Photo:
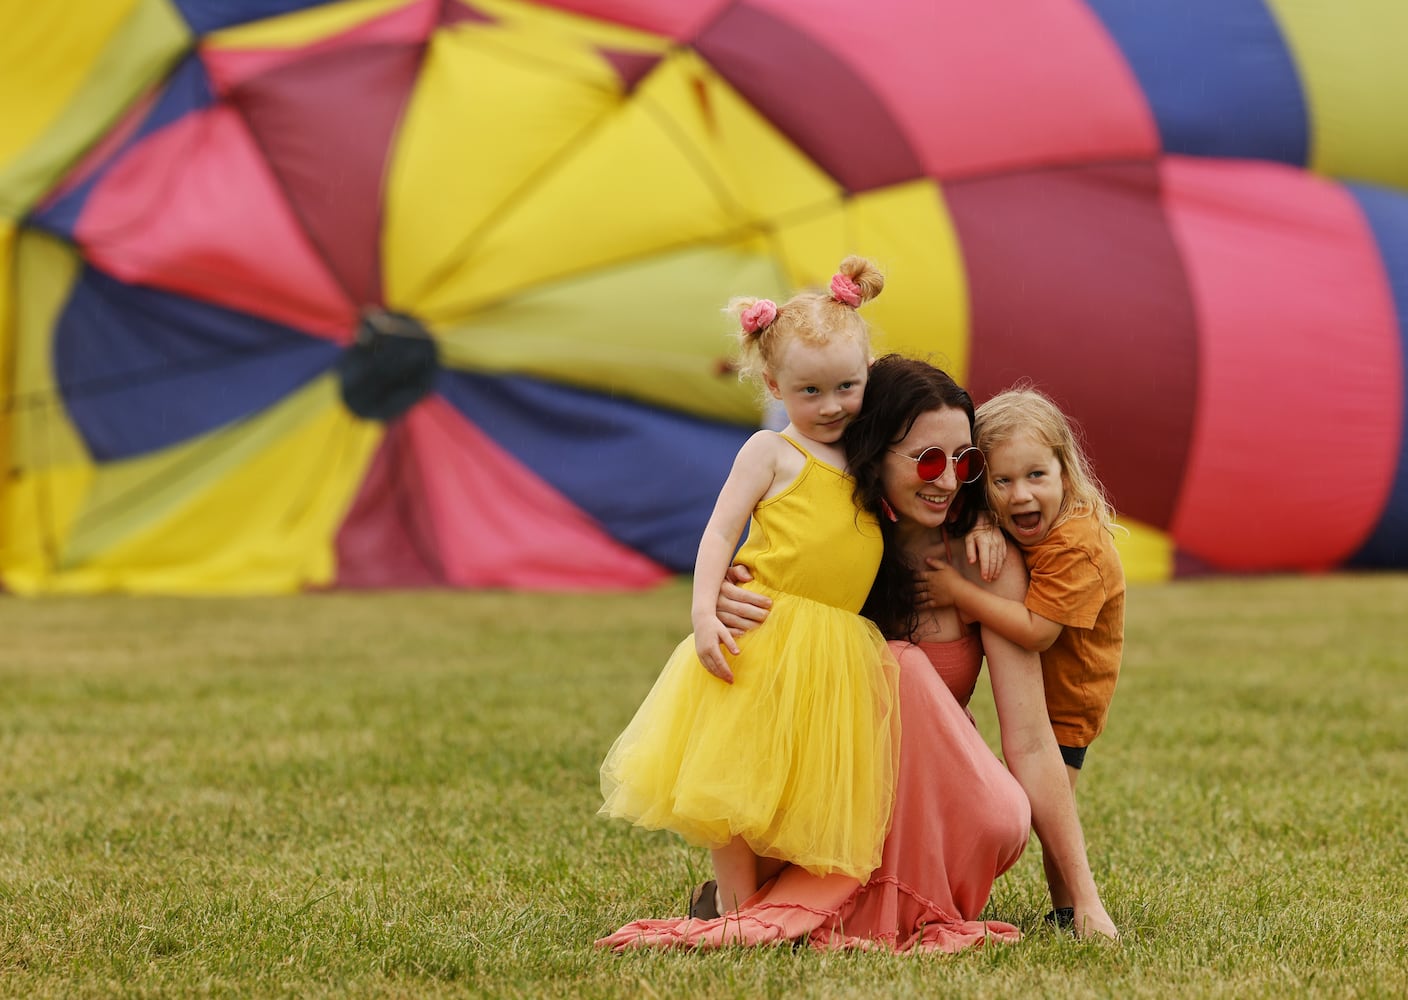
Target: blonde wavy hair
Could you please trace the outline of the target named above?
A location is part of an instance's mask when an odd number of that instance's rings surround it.
[[[1092,516],[1100,528],[1114,534],[1116,512],[1103,487],[1094,474],[1082,447],[1076,428],[1055,403],[1046,395],[1028,385],[1019,385],[995,396],[977,408],[974,432],[975,445],[986,454],[1024,431],[1053,452],[1061,468],[1063,480],[1063,499],[1057,523],[1072,517]],[[989,503],[997,510],[997,498],[989,482]]]
[[[777,307],[771,321],[750,330],[750,324],[743,322],[745,314],[753,315],[766,300],[754,297],[738,297],[731,300],[725,310],[743,323],[738,335],[739,357],[737,368],[740,377],[758,381],[761,389],[765,373],[772,373],[785,345],[793,338],[812,345],[823,345],[839,338],[848,338],[859,344],[869,359],[871,351],[869,326],[857,311],[858,307],[880,295],[885,283],[884,275],[872,261],[852,254],[842,261],[832,282],[833,289],[843,276],[858,295],[858,303],[853,305],[840,298],[831,290],[810,289],[799,292]]]

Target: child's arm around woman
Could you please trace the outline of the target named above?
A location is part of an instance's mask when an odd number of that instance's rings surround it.
[[[1032,611],[1021,601],[1002,597],[971,582],[945,563],[930,558],[928,571],[920,574],[925,582],[927,594],[934,606],[956,605],[966,618],[976,621],[1029,652],[1042,652],[1049,648],[1060,635],[1064,626]]]

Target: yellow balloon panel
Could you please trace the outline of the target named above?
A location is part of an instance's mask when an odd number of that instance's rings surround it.
[[[967,381],[969,350],[969,310],[966,278],[957,236],[937,184],[926,180],[887,188],[854,198],[848,206],[856,241],[855,251],[875,259],[887,276],[885,292],[867,308],[867,318],[884,334],[881,344],[887,350],[925,358],[943,368],[961,384]]]
[[[0,323],[6,323],[3,350],[3,410],[0,416],[0,455],[6,475],[0,481],[0,572],[8,589],[21,593],[45,591],[60,546],[86,497],[93,476],[87,453],[62,407],[52,370],[49,331],[72,284],[79,264],[70,247],[43,234],[26,231],[12,248],[14,259],[5,271],[26,291],[24,297],[0,313]]]
[[[0,28],[0,147],[0,214],[18,218],[141,92],[163,76],[189,46],[189,31],[172,7],[162,0],[77,0],[73,2],[24,4],[18,16],[5,15]]]
[[[1121,558],[1127,582],[1156,582],[1171,579],[1174,568],[1174,546],[1172,538],[1167,533],[1137,521],[1121,517],[1116,528],[1115,543]]]
[[[488,372],[522,374],[621,396],[712,419],[756,425],[759,413],[757,389],[720,368],[734,354],[736,323],[722,311],[730,297],[743,294],[779,299],[787,294],[785,281],[756,238],[751,245],[690,250],[594,272],[515,297],[512,301],[480,310],[464,323],[438,331],[442,361],[451,367]]]
[[[499,29],[468,25],[434,35],[399,134],[387,190],[382,254],[388,301],[400,309],[421,310],[435,299],[455,262],[470,253],[483,227],[519,199],[532,198],[536,178],[554,169],[571,148],[621,102],[620,88],[613,69],[595,51],[566,43],[558,44],[546,59],[525,60],[502,47]]]
[[[0,164],[7,163],[51,126],[84,82],[111,39],[142,0],[77,0],[60,4],[8,4],[0,17],[0,107],[6,109],[0,119]]]
[[[0,468],[6,475],[0,479],[0,507],[4,504],[5,483],[10,469],[10,441],[12,433],[12,416],[14,393],[13,370],[13,269],[12,265],[16,226],[9,220],[0,217]]]
[[[333,577],[335,532],[353,499],[382,431],[381,425],[354,419],[341,407],[334,378],[326,375],[265,414],[155,455],[102,467],[65,548],[56,589],[86,592],[104,590],[174,593],[257,593],[288,592],[329,583]]]
[[[692,53],[683,53],[667,67],[675,85],[689,87],[699,108],[704,131],[691,136],[693,142],[709,144],[717,154],[721,169],[729,179],[731,192],[751,215],[762,220],[777,220],[810,213],[834,211],[844,194],[841,186],[708,66]]]
[[[571,275],[637,258],[703,244],[731,244],[768,228],[747,205],[731,157],[721,155],[710,110],[722,101],[739,101],[730,89],[715,84],[708,99],[701,99],[697,58],[678,51],[649,76],[634,99],[621,104],[539,176],[529,195],[509,203],[432,294],[415,305],[440,323],[504,296]],[[811,166],[792,175],[803,185],[817,176]]]
[[[422,0],[343,0],[339,2],[323,4],[278,16],[237,25],[212,32],[205,36],[204,43],[220,48],[241,49],[278,49],[304,46],[332,36],[393,11],[422,3]]]
[[[1405,56],[1404,39],[1408,37],[1408,5],[1399,0],[1356,0],[1351,15],[1343,4],[1311,0],[1268,0],[1268,5],[1281,26],[1299,71],[1309,110],[1311,145],[1310,168],[1325,174],[1404,187],[1408,185],[1408,128],[1404,128],[1403,95],[1408,92],[1408,60]]]
[[[833,211],[802,216],[777,226],[773,236],[788,270],[788,279],[795,287],[826,287],[843,257],[856,253],[872,259],[886,273],[886,288],[863,312],[873,329],[873,350],[878,355],[895,351],[931,360],[963,382],[967,369],[969,313],[965,277],[958,240],[937,184],[924,180],[872,191],[835,204]]]
[[[7,398],[11,418],[10,465],[22,471],[87,463],[88,452],[64,408],[52,366],[52,333],[76,278],[80,263],[71,245],[34,230],[24,230],[17,244],[14,270],[17,288],[25,289],[13,312],[12,393]]]
[[[51,467],[39,470],[19,470],[6,480],[0,513],[0,576],[7,590],[27,595],[54,591],[58,552],[91,487],[94,471],[92,465],[78,464],[64,467]]]
[[[460,0],[462,5],[490,18],[495,26],[506,30],[498,40],[502,47],[528,59],[539,59],[546,48],[565,42],[578,46],[585,44],[597,47],[629,51],[648,51],[663,55],[675,43],[670,39],[632,28],[580,15],[532,0]]]
[[[850,253],[864,252],[859,248],[852,217],[846,208],[846,203],[838,199],[828,211],[817,211],[778,222],[770,232],[769,237],[786,269],[788,286],[795,288],[819,288],[827,285],[837,263]]]

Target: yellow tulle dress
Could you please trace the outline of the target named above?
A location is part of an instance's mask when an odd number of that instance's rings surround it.
[[[874,517],[854,506],[850,476],[814,458],[789,439],[806,457],[804,469],[787,489],[756,506],[745,543],[736,560],[750,567],[756,581],[748,586],[774,599],[766,622],[739,638],[740,656],[728,656],[735,680],[732,686],[714,677],[699,663],[692,635],[678,646],[630,723],[611,747],[601,768],[602,814],[628,820],[644,828],[673,830],[697,846],[718,847],[741,835],[756,854],[787,860],[820,875],[841,872],[864,881],[879,864],[892,810],[899,747],[898,666],[876,627],[858,614],[879,565],[883,543]]]

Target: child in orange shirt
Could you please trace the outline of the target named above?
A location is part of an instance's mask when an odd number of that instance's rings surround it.
[[[1104,728],[1121,663],[1124,627],[1125,579],[1113,538],[1113,511],[1065,416],[1047,396],[1029,388],[1003,392],[976,409],[975,444],[986,454],[988,495],[997,523],[1021,546],[1031,582],[1024,602],[1003,598],[979,587],[941,563],[930,562],[931,572],[924,575],[930,600],[939,605],[955,604],[962,614],[1027,649],[1040,652],[1047,708],[1073,791],[1088,747]],[[1046,866],[1054,907],[1047,919],[1065,923],[1070,900],[1053,868]]]

